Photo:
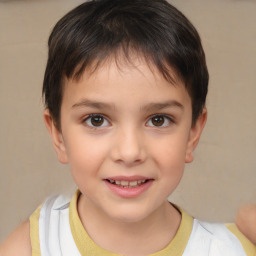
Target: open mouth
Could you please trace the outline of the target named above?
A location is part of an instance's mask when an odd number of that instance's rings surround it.
[[[148,182],[149,180],[150,179],[140,180],[131,181],[123,180],[118,180],[106,179],[106,181],[110,183],[119,187],[128,188],[135,188],[140,186]]]

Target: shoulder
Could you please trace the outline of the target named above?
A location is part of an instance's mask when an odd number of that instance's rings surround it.
[[[242,235],[234,224],[211,223],[205,222],[197,221],[197,231],[195,237],[200,237],[204,239],[208,238],[210,242],[210,251],[215,255],[234,255],[255,256],[256,250],[255,246],[247,239]]]
[[[57,235],[56,240],[57,242],[59,238],[58,235],[60,234],[57,232],[65,233],[68,228],[64,229],[65,225],[60,224],[60,220],[63,221],[65,220],[65,224],[69,225],[68,219],[69,211],[69,206],[72,195],[59,195],[57,196],[52,196],[46,199],[43,204],[38,207],[35,212],[31,215],[29,219],[23,223],[9,235],[5,241],[0,245],[0,256],[13,256],[18,255],[20,256],[41,255],[41,241],[43,241],[43,247],[48,240],[47,238],[50,232],[52,236],[52,234]],[[79,195],[78,190],[75,195],[78,197]],[[40,239],[39,236],[39,230],[41,226]]]
[[[30,227],[29,220],[27,220],[15,229],[6,239],[0,246],[0,255],[7,256],[16,256],[14,255],[23,256],[27,256],[32,255],[32,252],[30,240]]]
[[[253,244],[245,235],[241,233],[237,226],[234,224],[227,224],[225,225],[230,232],[232,232],[232,234],[238,238],[243,247],[247,254],[247,255],[251,255],[256,256],[256,245]]]
[[[240,209],[239,209],[235,220],[236,224],[241,232],[247,236],[252,242],[256,244],[256,204],[248,204],[240,207]]]

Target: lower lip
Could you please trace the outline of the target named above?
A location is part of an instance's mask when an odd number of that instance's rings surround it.
[[[117,195],[124,198],[132,198],[140,196],[142,194],[149,189],[153,182],[153,180],[150,180],[145,183],[140,185],[136,187],[131,187],[127,188],[119,186],[112,184],[109,182],[105,180],[105,182],[109,189]]]

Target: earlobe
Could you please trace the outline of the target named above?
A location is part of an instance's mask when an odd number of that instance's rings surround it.
[[[68,163],[68,158],[66,153],[66,149],[65,145],[61,131],[57,128],[51,115],[48,109],[46,109],[43,114],[45,124],[48,131],[51,137],[55,151],[56,151],[59,162],[66,164]]]
[[[201,115],[200,116],[197,120],[195,125],[191,128],[190,132],[189,137],[186,154],[185,159],[185,163],[190,163],[192,162],[194,158],[193,153],[198,143],[204,127],[207,119],[207,112],[206,108],[204,108]]]

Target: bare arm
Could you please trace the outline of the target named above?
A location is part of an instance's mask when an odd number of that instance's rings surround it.
[[[6,239],[0,246],[0,256],[32,256],[32,252],[30,240],[30,230],[29,221],[26,221],[16,228]]]
[[[256,244],[256,204],[252,204],[250,205],[246,205],[241,207],[238,212],[236,219],[236,224],[239,229],[252,243]]]

